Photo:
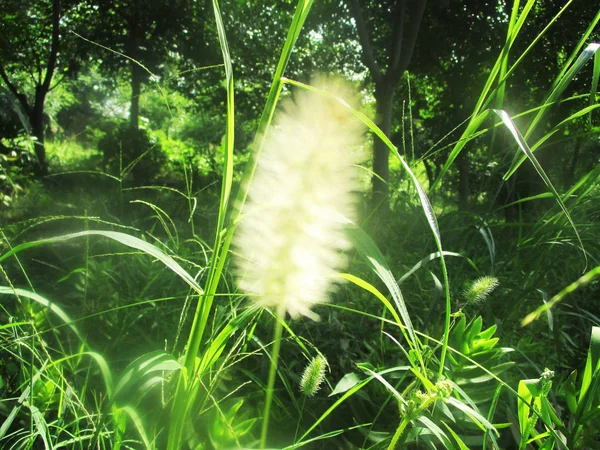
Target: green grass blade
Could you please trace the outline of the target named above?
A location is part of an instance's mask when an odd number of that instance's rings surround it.
[[[519,2],[514,2],[505,44],[497,60],[492,69],[475,107],[465,131],[444,164],[431,188],[432,190],[438,188],[441,183],[443,177],[467,142],[475,137],[482,122],[487,116],[488,110],[482,110],[496,98],[496,104],[503,100],[506,81],[512,74],[530,51],[537,44],[550,28],[567,9],[574,0],[569,0],[552,19],[544,29],[540,32],[526,49],[505,74],[503,69],[508,59],[509,52],[536,1],[529,0],[515,23],[515,19],[519,6]],[[580,45],[589,35],[591,30],[590,26],[580,41]],[[491,89],[497,77],[499,81],[496,93]],[[486,117],[480,117],[486,113]],[[582,48],[578,45],[578,49]]]
[[[333,411],[345,401],[360,390],[375,378],[373,377],[369,377],[356,384],[351,388],[344,392],[344,394],[332,405],[312,424],[309,428],[298,440],[298,442],[304,441],[311,432],[328,417],[330,416]],[[396,371],[396,367],[391,369],[388,369],[378,372],[380,376],[390,372]]]
[[[598,91],[598,84],[600,76],[600,52],[596,52],[594,60],[594,65],[592,79],[590,97],[590,105],[596,104],[596,95]],[[592,119],[592,115],[590,111],[589,120],[589,124],[591,125],[593,124]]]
[[[222,232],[227,211],[231,189],[233,166],[234,129],[234,95],[233,72],[225,30],[217,0],[212,0],[213,7],[225,69],[227,97],[227,114],[226,145],[223,172],[223,181],[220,200],[218,222],[215,237],[214,251],[207,283],[206,295],[197,305],[184,359],[184,365],[190,377],[193,372],[195,359],[200,347],[214,298],[214,294],[220,275],[218,271],[220,251],[223,240]]]
[[[245,327],[259,312],[258,308],[251,307],[247,309],[233,319],[228,321],[226,325],[210,343],[207,347],[202,356],[199,368],[199,374],[201,375],[213,365],[221,355],[230,337],[238,330]]]
[[[256,156],[246,166],[242,184],[237,196],[237,205],[238,211],[227,230],[223,239],[223,227],[225,215],[221,215],[221,211],[226,215],[227,209],[223,203],[224,198],[229,201],[230,190],[222,191],[219,222],[220,226],[216,236],[214,254],[206,286],[206,292],[202,303],[196,311],[184,360],[184,369],[180,377],[175,396],[170,424],[168,443],[168,450],[179,450],[184,421],[188,406],[187,386],[190,384],[185,379],[194,375],[195,359],[203,339],[213,300],[227,258],[235,227],[240,218],[242,209],[247,193],[246,188],[253,176],[257,161]],[[274,113],[281,89],[281,78],[291,56],[292,50],[312,3],[310,0],[299,0],[277,68],[260,122],[255,141],[255,147],[259,150]],[[229,52],[217,0],[213,0],[213,7],[218,25],[219,36],[224,59],[230,61]],[[232,78],[228,78],[228,128],[232,127],[231,133],[228,137],[232,144],[229,150],[233,150],[233,104],[229,100],[233,100],[233,85]],[[228,173],[225,169],[224,185],[228,180]],[[229,69],[226,66],[226,76]]]
[[[299,36],[304,23],[314,0],[298,0],[294,16],[287,34],[273,78],[267,98],[259,123],[253,144],[255,150],[245,169],[243,177],[243,182],[238,193],[236,201],[239,210],[238,219],[247,196],[247,187],[252,179],[265,138],[276,108],[283,85],[283,76],[292,54],[292,51]]]
[[[440,252],[435,252],[423,258],[418,262],[407,272],[397,281],[400,286],[403,282],[407,279],[422,267],[429,262],[440,257]],[[451,256],[455,257],[464,258],[471,267],[478,273],[481,273],[472,260],[458,253],[448,251],[444,251],[443,254],[445,256]]]
[[[519,147],[534,166],[535,169],[540,176],[547,187],[552,193],[556,201],[559,205],[573,229],[575,233],[585,260],[586,266],[588,261],[587,253],[585,251],[583,243],[569,212],[564,203],[561,197],[558,193],[545,172],[533,154],[525,140],[508,114],[504,111],[495,110],[513,136]]]
[[[139,388],[149,375],[159,371],[164,371],[171,372],[180,369],[181,365],[169,354],[162,350],[158,350],[142,355],[129,364],[125,372],[121,377],[114,391],[114,401],[117,401],[117,397],[122,393],[131,397],[135,394],[138,399],[144,394]]]
[[[110,399],[112,399],[114,390],[114,385],[111,371],[104,357],[96,352],[89,351],[81,353],[90,357],[95,361],[99,368],[103,379],[105,384],[107,396]]]
[[[417,418],[418,421],[422,423],[424,427],[430,431],[439,441],[445,449],[450,450],[456,449],[446,434],[431,420],[425,416],[422,415]]]
[[[457,143],[452,150],[446,161],[441,168],[439,174],[430,189],[432,191],[436,190],[439,186],[444,176],[451,166],[456,158],[470,140],[476,138],[475,134],[479,129],[484,121],[489,117],[489,110],[485,110],[472,118]]]
[[[586,64],[594,55],[600,46],[600,44],[589,44],[586,49],[582,52],[574,63],[569,68],[569,63],[567,63],[557,78],[550,92],[543,103],[543,107],[539,110],[529,126],[524,136],[526,139],[530,137],[547,113],[551,107],[557,103],[559,98],[572,81]],[[527,156],[522,156],[517,154],[511,166],[504,176],[505,180],[509,179],[523,162],[527,159]],[[596,23],[600,17],[600,11],[595,19]]]
[[[463,149],[468,141],[474,138],[476,133],[489,114],[489,110],[484,110],[485,106],[495,98],[498,104],[502,103],[504,99],[504,94],[507,78],[514,69],[516,64],[507,71],[506,69],[511,48],[527,18],[536,0],[528,0],[519,16],[519,1],[514,2],[511,12],[505,43],[492,69],[480,94],[468,124],[460,139],[453,149],[440,171],[437,178],[431,187],[431,190],[438,189],[442,179],[451,166],[458,155]],[[498,89],[494,94],[492,87],[498,78]],[[541,38],[541,32],[537,39]]]
[[[128,234],[118,232],[98,230],[89,230],[30,242],[16,246],[6,253],[0,256],[0,262],[13,255],[23,250],[41,245],[57,243],[85,236],[102,236],[116,241],[131,248],[141,251],[159,260],[181,278],[199,294],[204,293],[202,289],[190,274],[186,271],[171,257],[155,246],[143,240]]]
[[[593,110],[600,108],[600,104],[595,104],[586,107],[572,114],[558,124],[551,130],[539,139],[535,144],[531,146],[531,151],[534,152],[544,143],[551,137],[555,134],[560,131],[572,122],[581,117],[592,113]],[[527,158],[524,155],[523,158]]]
[[[229,202],[233,176],[233,155],[235,130],[234,87],[233,70],[225,29],[217,0],[213,0],[213,7],[218,33],[219,41],[222,53],[225,70],[226,83],[227,105],[226,145],[224,155],[223,179],[219,210],[219,214],[216,237],[219,242]],[[214,249],[218,249],[217,244]]]
[[[402,319],[402,323],[406,328],[409,338],[407,341],[412,349],[414,349],[421,356],[420,343],[416,335],[401,291],[383,255],[375,243],[368,234],[357,225],[349,222],[346,228],[347,233],[354,247],[367,263],[373,271],[384,283],[390,292]],[[420,360],[422,368],[425,368],[422,360]]]
[[[451,405],[460,410],[464,413],[471,418],[471,419],[482,431],[486,431],[490,430],[494,432],[499,438],[499,433],[491,423],[482,415],[480,413],[464,403],[453,397],[450,397],[446,403]]]
[[[375,297],[381,301],[386,308],[392,315],[396,321],[398,325],[400,325],[404,335],[405,327],[400,317],[389,301],[387,299],[378,289],[369,283],[362,279],[353,275],[349,274],[340,274],[339,276],[344,279],[351,282],[360,287],[368,292],[372,293]],[[410,342],[410,339],[405,335],[406,342]]]
[[[78,329],[73,324],[69,316],[59,307],[54,303],[36,293],[24,290],[19,288],[15,288],[0,286],[0,294],[4,294],[13,295],[30,299],[47,308],[71,328],[80,341],[84,342],[84,338],[80,334]]]
[[[118,408],[129,416],[131,420],[134,424],[145,446],[146,450],[154,450],[154,448],[151,444],[143,425],[143,423],[138,413],[133,407],[129,406],[125,406],[121,408]]]
[[[552,308],[564,298],[565,296],[586,285],[595,279],[600,276],[600,267],[599,265],[582,276],[577,280],[566,287],[553,297],[551,300],[539,307],[534,311],[526,316],[522,321],[522,326],[525,326],[538,319],[544,313]]]

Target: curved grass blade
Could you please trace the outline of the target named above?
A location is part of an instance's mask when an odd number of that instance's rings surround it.
[[[454,446],[448,437],[435,423],[425,416],[421,415],[416,419],[423,424],[425,428],[429,430],[440,442],[444,447],[446,449],[454,450],[455,448]]]
[[[525,326],[538,319],[544,312],[548,311],[552,308],[566,296],[581,287],[584,286],[599,276],[600,276],[600,265],[591,270],[574,282],[567,286],[546,303],[539,307],[533,312],[527,315],[522,321],[522,326]]]
[[[155,448],[151,444],[143,425],[142,421],[138,413],[133,407],[129,406],[124,406],[118,410],[124,412],[128,415],[135,426],[145,446],[146,450],[152,450]]]
[[[24,290],[19,288],[15,288],[0,286],[0,294],[14,295],[20,297],[28,298],[47,308],[58,317],[67,325],[71,328],[80,341],[84,342],[84,338],[80,334],[78,329],[73,324],[73,322],[70,318],[60,307],[36,293]]]
[[[391,304],[383,294],[375,287],[369,283],[362,279],[353,275],[344,273],[339,275],[342,278],[353,283],[358,286],[367,291],[371,293],[383,303],[386,308],[392,315],[398,324],[401,325],[401,330],[404,330],[405,327],[401,320],[396,311]],[[405,336],[407,343],[411,341]]]
[[[538,112],[532,121],[524,135],[525,139],[529,138],[551,107],[558,102],[560,96],[585,65],[594,55],[600,47],[600,44],[593,43],[588,45],[584,51],[579,56],[570,68],[567,63],[556,80],[549,94],[543,103],[544,106]],[[504,180],[509,179],[523,162],[527,159],[527,156],[522,156],[516,155],[509,169],[503,177]],[[596,18],[596,23],[600,18],[600,10]]]
[[[594,60],[594,65],[592,79],[590,97],[590,106],[596,102],[596,96],[600,74],[600,52],[596,52]],[[589,124],[592,125],[592,114],[590,111],[589,118]]]
[[[593,110],[600,108],[600,104],[595,104],[586,107],[574,113],[567,118],[562,121],[558,124],[541,138],[533,145],[531,147],[531,151],[534,152],[545,142],[551,137],[558,132],[575,120],[585,115],[591,114]]]
[[[506,111],[500,110],[493,110],[501,119],[513,136],[519,147],[525,154],[525,158],[529,158],[535,169],[542,179],[545,184],[552,193],[556,201],[564,213],[575,233],[585,260],[586,267],[587,267],[588,259],[583,243],[575,225],[565,204],[541,166],[533,154],[527,143]]]
[[[429,262],[440,257],[440,252],[434,252],[422,259],[418,262],[396,282],[400,285],[402,283],[419,269]],[[452,256],[456,257],[465,258],[468,264],[475,269],[478,274],[480,273],[479,269],[476,266],[472,260],[458,253],[448,251],[444,251],[443,254],[445,256]]]
[[[409,176],[417,191],[422,208],[435,240],[436,246],[440,255],[440,263],[443,275],[444,287],[446,304],[444,334],[444,340],[445,344],[442,347],[442,352],[438,376],[441,380],[447,349],[447,343],[449,336],[451,305],[448,275],[441,243],[441,237],[438,224],[430,202],[417,178],[409,166],[389,139],[375,124],[372,120],[360,112],[350,108],[344,100],[330,94],[330,93],[296,81],[285,79],[285,82],[317,93],[338,102],[346,107],[374,133],[379,138],[384,142],[390,151],[399,161]],[[388,289],[393,286],[392,294],[400,289],[392,275]],[[385,282],[388,277],[384,270],[381,272],[384,276],[383,281]],[[418,357],[422,362],[422,356],[420,351],[418,351]],[[367,251],[367,258],[371,253]],[[357,233],[357,237],[361,238]],[[372,240],[368,236],[368,240]]]
[[[401,291],[383,255],[375,243],[363,229],[348,220],[346,230],[355,248],[375,273],[384,283],[390,292],[402,319],[402,323],[406,328],[410,339],[406,339],[410,346],[417,351],[418,355],[421,356],[420,347],[420,343],[416,335]],[[424,369],[424,364],[421,359],[421,365]]]
[[[51,244],[85,236],[102,236],[116,241],[131,248],[139,250],[157,259],[174,272],[199,294],[203,294],[203,290],[189,273],[182,268],[174,259],[155,246],[145,241],[133,236],[123,233],[110,231],[96,230],[89,230],[80,232],[24,243],[14,247],[6,253],[0,256],[0,262],[13,255],[23,250],[34,247],[47,244]]]
[[[113,401],[116,401],[120,393],[123,392],[130,396],[134,393],[138,400],[144,393],[144,388],[149,389],[155,382],[160,381],[162,377],[156,379],[152,378],[153,383],[146,383],[149,375],[158,372],[166,371],[171,372],[180,369],[181,365],[169,354],[162,350],[158,350],[143,355],[134,360],[128,367],[115,388]]]

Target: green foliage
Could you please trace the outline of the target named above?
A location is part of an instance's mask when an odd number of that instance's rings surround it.
[[[253,306],[237,288],[230,264],[232,240],[258,159],[249,157],[249,146],[259,153],[279,100],[288,88],[332,96],[300,81],[311,66],[348,73],[362,87],[367,103],[374,92],[357,57],[359,46],[347,3],[325,2],[297,1],[270,7],[258,2],[214,2],[151,2],[142,9],[117,1],[96,6],[62,2],[60,75],[79,72],[82,77],[51,87],[45,110],[51,176],[29,185],[35,152],[13,107],[22,103],[2,76],[0,123],[0,279],[0,447],[20,449],[53,448],[171,449],[192,448],[501,448],[580,449],[597,447],[600,400],[598,289],[599,212],[596,121],[600,52],[590,43],[600,16],[585,2],[533,2],[429,5],[409,74],[398,86],[389,137],[359,110],[353,113],[396,159],[390,212],[366,210],[360,223],[345,223],[355,251],[347,251],[352,264],[330,304],[318,306],[323,322],[285,321]],[[24,8],[13,2],[1,13],[8,37],[20,36],[27,53],[0,42],[0,66],[24,93],[36,90],[51,43],[50,1]],[[358,2],[367,13],[367,26],[380,30],[373,38],[375,56],[385,63],[394,28],[386,20],[399,3]],[[464,175],[472,183],[464,211],[457,212],[454,197],[464,185]],[[140,128],[124,121],[138,99]],[[89,30],[75,42],[68,29]],[[542,192],[519,190],[525,184],[535,184]],[[98,146],[107,171],[98,171]],[[503,172],[513,185],[498,186]],[[560,155],[545,156],[550,149],[561,147]],[[557,26],[577,15],[573,26]],[[445,172],[454,179],[441,185]],[[203,71],[193,64],[214,65]]]
[[[31,179],[31,174],[34,170],[36,164],[33,149],[33,144],[30,138],[19,136],[12,139],[2,139],[0,142],[0,205],[8,207],[21,195],[25,193]]]
[[[98,145],[99,149],[103,154],[103,160],[110,172],[116,176],[124,178],[131,172],[134,178],[141,184],[146,184],[159,173],[165,161],[165,157],[159,144],[152,137],[148,131],[142,128],[133,130],[127,123],[122,123],[114,132],[101,139]]]
[[[600,434],[596,425],[600,414],[600,398],[599,394],[600,372],[600,327],[593,327],[586,363],[582,377],[578,380],[577,371],[571,372],[558,388],[558,393],[566,405],[565,409],[557,408],[549,398],[554,372],[546,370],[539,379],[521,380],[519,384],[518,416],[521,434],[520,448],[524,448],[530,443],[535,442],[539,444],[541,448],[554,448],[561,444],[573,449],[595,448]],[[539,422],[543,423],[541,427],[537,426]]]
[[[453,327],[450,336],[449,344],[457,353],[450,353],[448,376],[456,385],[460,387],[470,400],[476,404],[490,402],[494,396],[498,378],[515,363],[507,361],[505,355],[512,350],[507,348],[496,347],[500,338],[494,337],[497,329],[496,324],[482,331],[482,317],[478,316],[467,324],[464,314]]]

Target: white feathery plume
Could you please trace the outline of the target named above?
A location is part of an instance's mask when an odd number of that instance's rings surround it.
[[[286,312],[293,318],[303,315],[318,320],[318,315],[311,311],[311,307],[328,299],[333,277],[346,264],[343,252],[351,246],[344,233],[342,217],[354,220],[356,195],[359,186],[355,165],[365,159],[361,150],[364,128],[359,120],[353,116],[348,105],[308,90],[300,90],[275,117],[273,126],[266,138],[248,194],[243,217],[236,234],[235,246],[239,256],[236,262],[240,288],[252,296],[253,300],[262,306],[275,308],[282,317]],[[317,87],[347,101],[353,99],[351,92],[339,80],[321,79]]]

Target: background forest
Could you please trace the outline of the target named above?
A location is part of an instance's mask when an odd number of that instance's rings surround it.
[[[0,448],[13,449],[412,448],[577,449],[600,448],[600,119],[600,6],[590,0],[374,0],[246,0],[0,0]],[[350,115],[366,130],[365,159],[358,168],[358,219],[344,228],[353,245],[330,301],[313,308],[320,319],[291,318],[238,288],[236,231],[264,141],[283,102],[308,91],[319,74],[344,78],[361,99]],[[337,186],[322,178],[321,192],[334,192]],[[336,93],[311,92],[335,102]]]

